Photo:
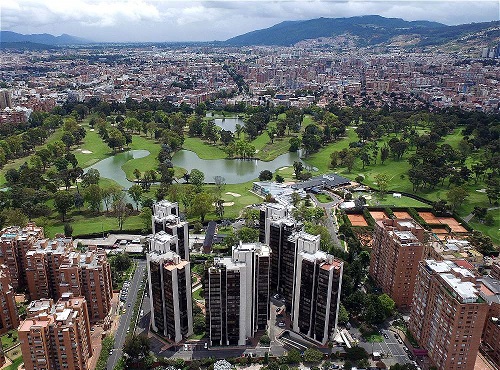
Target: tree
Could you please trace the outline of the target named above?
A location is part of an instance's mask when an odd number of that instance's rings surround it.
[[[65,223],[64,226],[64,233],[65,237],[71,237],[73,232],[73,228],[70,223]]]
[[[130,258],[129,254],[125,253],[119,253],[121,254],[116,254],[111,257],[109,263],[110,261],[110,268],[114,270],[121,273],[127,270],[131,267],[132,263],[132,259]]]
[[[143,233],[148,233],[151,229],[151,222],[152,212],[151,208],[147,207],[146,208],[143,204],[143,208],[141,210],[140,214],[140,218],[143,224],[143,229],[145,232]]]
[[[275,143],[274,142],[274,140],[277,135],[277,128],[273,126],[272,127],[268,127],[268,129],[266,131],[268,135],[271,140],[271,144]]]
[[[294,349],[293,349],[289,351],[286,357],[286,359],[287,363],[292,364],[297,364],[301,362],[302,361],[302,357],[299,351]]]
[[[199,216],[202,223],[204,222],[206,214],[210,212],[213,208],[213,197],[210,193],[202,192],[197,194],[196,194],[190,208],[191,215],[195,216]]]
[[[302,162],[298,161],[294,161],[293,166],[295,175],[297,179],[299,178],[301,173],[304,169]]]
[[[204,333],[206,328],[206,321],[204,316],[202,315],[204,314],[198,314],[194,316],[193,321],[193,330],[196,335],[200,335]],[[197,304],[193,305],[196,306],[196,305]]]
[[[343,304],[340,304],[339,308],[338,321],[340,324],[345,325],[349,320],[349,314]]]
[[[205,177],[203,172],[197,169],[192,169],[189,178],[190,178],[191,184],[193,184],[198,192],[201,192]]]
[[[150,348],[149,340],[146,336],[142,335],[137,335],[133,334],[127,336],[124,343],[123,350],[130,358],[135,359],[140,359],[145,357],[149,354]]]
[[[389,176],[387,174],[383,173],[379,173],[374,176],[375,180],[379,189],[379,193],[381,198],[384,198],[387,191],[388,187]]]
[[[258,229],[251,228],[246,226],[241,228],[240,228],[237,233],[237,238],[244,243],[257,242],[259,233]]]
[[[265,334],[260,338],[259,343],[263,345],[269,345],[271,341],[268,335],[266,334]]]
[[[303,355],[304,359],[304,362],[313,363],[318,363],[322,361],[323,359],[323,353],[318,350],[315,348],[309,348],[304,351]]]
[[[24,227],[26,224],[28,220],[25,214],[19,209],[11,208],[6,208],[8,209],[4,209],[1,213],[1,217],[0,218],[4,220],[3,224],[5,225],[12,226],[17,226]]]
[[[218,175],[213,177],[215,185],[214,193],[217,198],[221,198],[223,192],[226,184],[225,179],[223,176]]]
[[[388,159],[390,152],[389,148],[386,146],[384,146],[380,148],[380,151],[382,165]]]
[[[136,209],[138,210],[138,206],[142,195],[143,193],[143,189],[140,185],[134,184],[128,189],[128,193],[136,205]]]
[[[459,206],[463,204],[465,200],[469,197],[469,195],[466,189],[462,187],[458,186],[457,186],[450,189],[447,194],[447,198],[451,205],[452,211],[456,210]]]
[[[369,358],[369,354],[367,352],[363,347],[355,346],[354,347],[345,349],[346,355],[346,359],[347,359],[354,362],[360,361],[360,360]]]
[[[390,317],[393,313],[395,308],[395,302],[388,295],[384,293],[377,297],[380,303],[384,310],[386,317]]]
[[[283,176],[277,173],[275,175],[275,181],[278,183],[283,183],[285,179],[284,178]]]
[[[74,198],[73,194],[67,191],[59,191],[55,193],[54,198],[54,205],[56,210],[61,214],[62,219],[63,223],[65,221],[65,217],[67,213],[74,205]]]
[[[122,231],[125,220],[129,215],[129,209],[127,206],[126,202],[122,199],[117,199],[119,200],[114,201],[112,205],[113,213],[116,218],[117,217],[119,230]]]
[[[89,204],[89,208],[92,212],[97,213],[100,211],[100,206],[103,199],[103,194],[98,184],[92,184],[87,187],[84,193],[84,198]]]
[[[100,177],[100,173],[97,169],[91,168],[88,171],[82,175],[82,187],[86,188],[87,187],[91,185],[96,185],[99,183]]]
[[[259,176],[259,180],[262,181],[268,181],[272,180],[273,177],[273,173],[271,171],[267,170],[264,170],[260,172]]]

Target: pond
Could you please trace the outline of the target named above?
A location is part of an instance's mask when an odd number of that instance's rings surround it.
[[[247,182],[258,178],[259,174],[262,170],[269,170],[274,173],[279,168],[293,165],[294,161],[301,161],[298,152],[292,153],[286,153],[281,155],[273,160],[268,162],[257,160],[233,159],[225,159],[207,160],[199,158],[196,153],[186,150],[180,150],[173,156],[172,161],[175,166],[183,168],[190,172],[193,169],[198,169],[205,174],[205,182],[214,182],[213,177],[219,175],[224,177],[227,184],[237,184]]]
[[[125,189],[128,189],[134,183],[127,180],[125,172],[121,168],[123,164],[133,159],[142,158],[147,156],[151,153],[146,150],[131,150],[126,152],[120,153],[102,160],[89,167],[85,168],[85,172],[92,168],[98,170],[101,178],[108,178],[113,180]]]
[[[236,125],[239,124],[242,128],[244,125],[244,121],[241,119],[237,117],[230,117],[226,118],[214,118],[214,124],[224,130],[233,132],[233,134],[236,130]]]

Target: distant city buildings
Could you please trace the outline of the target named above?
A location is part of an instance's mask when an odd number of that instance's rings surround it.
[[[55,370],[59,369],[84,370],[88,369],[88,360],[92,355],[92,351],[89,319],[87,313],[86,301],[84,297],[76,297],[69,293],[63,295],[56,303],[51,299],[34,300],[27,308],[27,318],[20,325],[18,331],[25,369],[34,370]]]
[[[450,261],[425,260],[420,262],[415,287],[409,322],[409,330],[420,346],[426,350],[431,361],[439,370],[452,370],[456,369],[473,370],[475,365],[476,357],[488,309],[488,305],[480,295],[480,286],[474,274]]]
[[[375,228],[369,272],[379,287],[392,298],[398,308],[404,308],[408,309],[412,304],[413,294],[418,268],[418,263],[423,259],[424,253],[424,229],[412,219],[386,219],[377,221]]]

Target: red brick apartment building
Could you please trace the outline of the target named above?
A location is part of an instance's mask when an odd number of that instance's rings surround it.
[[[19,335],[25,368],[32,370],[54,370],[58,369],[79,370],[87,370],[88,361],[92,354],[89,319],[87,312],[86,301],[84,297],[74,297],[70,294],[65,294],[55,305],[52,299],[45,299],[34,301],[29,305],[27,312],[28,317],[19,326]]]
[[[422,348],[428,351],[428,355],[433,364],[440,370],[473,370],[489,305],[480,295],[480,285],[473,273],[466,269],[458,266],[453,261],[444,261],[426,260],[420,262],[415,286],[414,297],[409,320],[409,330]]]
[[[369,273],[384,293],[388,294],[399,308],[410,308],[412,300],[416,276],[418,269],[418,262],[423,259],[424,251],[424,229],[412,219],[385,219],[376,222]]]

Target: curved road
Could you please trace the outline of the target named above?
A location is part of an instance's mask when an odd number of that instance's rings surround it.
[[[146,270],[146,260],[139,260],[133,277],[130,283],[129,294],[125,303],[126,312],[121,317],[115,335],[115,341],[112,354],[109,356],[106,369],[111,370],[115,367],[118,361],[123,355],[123,350],[122,350],[130,323],[132,318],[133,309],[137,296],[138,291]]]
[[[324,226],[329,230],[332,240],[334,244],[337,248],[341,248],[341,244],[338,238],[338,229],[336,223],[333,218],[334,209],[344,200],[335,194],[327,191],[322,191],[331,197],[334,201],[327,203],[320,203],[314,195],[315,194],[310,194],[312,199],[316,205],[316,206],[320,207],[324,209],[327,215],[327,219],[325,221]]]

